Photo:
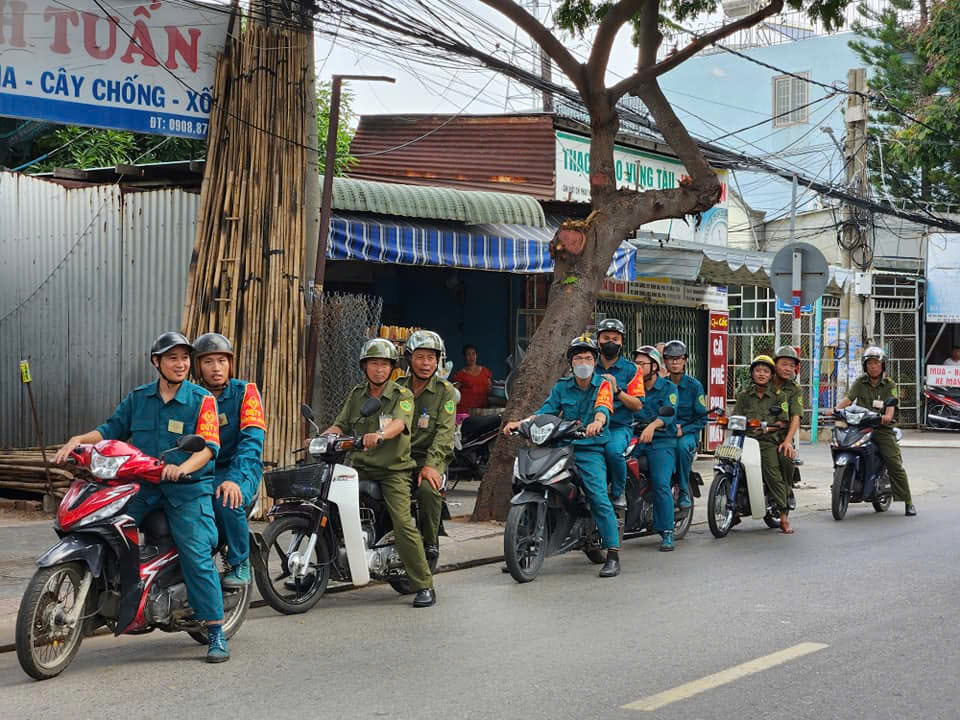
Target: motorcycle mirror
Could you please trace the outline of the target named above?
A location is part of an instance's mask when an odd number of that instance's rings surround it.
[[[311,407],[304,403],[300,405],[300,413],[303,418],[308,421],[314,421],[314,414]]]
[[[371,397],[366,400],[361,407],[360,411],[361,417],[370,417],[377,413],[381,407],[381,401],[377,398],[373,398]]]
[[[671,406],[664,406],[659,409],[658,414],[661,417],[671,417],[675,415],[675,409]]]
[[[197,434],[183,435],[177,440],[176,447],[178,449],[193,453],[202,451],[206,446],[206,442],[204,438]]]

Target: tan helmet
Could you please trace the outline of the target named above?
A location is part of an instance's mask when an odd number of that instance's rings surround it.
[[[756,356],[755,356],[750,365],[750,370],[751,374],[756,366],[760,364],[766,365],[770,370],[771,372],[775,372],[775,362],[768,354],[761,354]]]
[[[361,351],[360,362],[362,366],[367,359],[387,359],[395,366],[399,360],[399,356],[395,345],[389,340],[382,338],[375,338],[365,342]]]

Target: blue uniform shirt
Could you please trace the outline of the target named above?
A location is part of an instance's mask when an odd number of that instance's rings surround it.
[[[217,399],[221,448],[216,460],[215,474],[217,486],[227,480],[236,483],[242,490],[245,500],[250,501],[258,490],[262,475],[262,456],[266,426],[260,395],[255,383],[232,378]]]
[[[658,413],[661,408],[668,405],[676,408],[678,403],[678,395],[677,386],[667,378],[659,377],[651,389],[646,391],[643,409],[635,413],[635,417],[643,426],[659,418],[665,424],[655,431],[652,445],[656,447],[671,442],[676,443],[676,415],[669,417],[660,417]]]
[[[706,425],[707,419],[707,408],[705,394],[702,386],[696,378],[685,374],[677,385],[678,399],[676,420],[684,435],[698,435]]]
[[[196,433],[203,436],[215,459],[220,449],[216,402],[212,394],[203,388],[188,381],[183,382],[174,397],[168,403],[164,403],[159,393],[159,380],[136,388],[124,398],[111,417],[96,429],[104,438],[128,442],[142,452],[158,458],[162,451],[175,447],[179,436]],[[189,483],[163,482],[159,486],[167,499],[174,506],[203,495],[212,494],[214,463],[212,459],[207,465],[191,474],[195,482]],[[181,464],[192,455],[185,451],[175,450],[164,457],[166,463]]]
[[[566,420],[580,420],[584,427],[593,422],[598,411],[606,415],[609,424],[613,406],[611,386],[604,380],[595,372],[586,390],[581,390],[572,374],[557,381],[546,401],[535,414],[549,414],[559,416]],[[608,431],[606,424],[598,436],[574,440],[573,444],[580,446],[603,446],[608,440]]]
[[[625,358],[621,354],[613,365],[606,369],[599,362],[595,372],[600,375],[607,374],[613,375],[618,389],[636,397],[643,397],[643,378],[636,365]],[[630,425],[633,420],[633,411],[624,406],[620,401],[614,398],[614,412],[609,422],[611,427],[624,427]]]

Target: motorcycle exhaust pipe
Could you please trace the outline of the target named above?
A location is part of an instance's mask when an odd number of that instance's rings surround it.
[[[949,418],[941,415],[929,414],[927,417],[928,422],[933,421],[956,425],[960,425],[960,419]]]

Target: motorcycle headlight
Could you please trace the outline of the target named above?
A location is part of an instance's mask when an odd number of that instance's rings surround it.
[[[535,444],[540,445],[544,443],[550,436],[553,432],[556,426],[555,423],[548,423],[544,425],[531,425],[530,430],[530,435],[531,439]]]
[[[102,479],[114,479],[120,468],[131,456],[115,456],[109,457],[101,454],[93,449],[91,456],[90,467],[90,471],[93,476]]]
[[[128,501],[130,497],[122,497],[112,502],[100,509],[78,521],[74,527],[80,527],[95,523],[108,518],[118,513]]]
[[[733,416],[729,418],[728,425],[728,429],[732,431],[745,431],[746,427],[746,416]]]
[[[546,481],[559,473],[565,466],[567,462],[567,458],[561,458],[548,469],[541,477],[541,481]]]
[[[329,436],[324,435],[311,439],[308,448],[309,454],[313,456],[320,456],[327,453],[330,439]]]

